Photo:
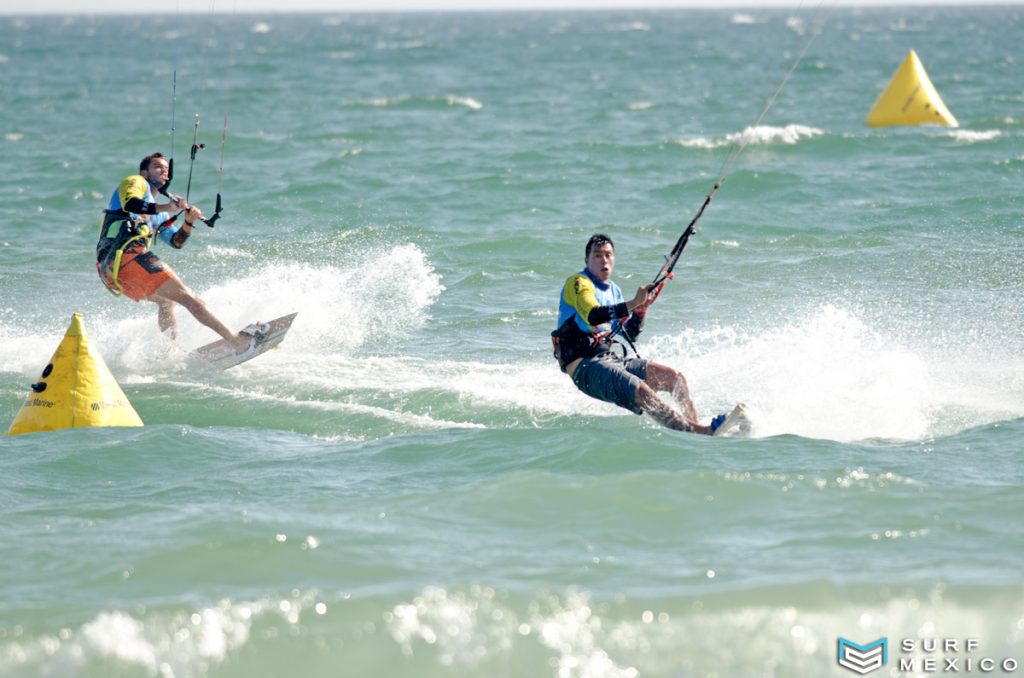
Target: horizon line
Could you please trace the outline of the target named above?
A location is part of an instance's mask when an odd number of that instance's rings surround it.
[[[189,15],[316,14],[479,13],[563,12],[568,11],[595,12],[669,10],[738,10],[753,11],[776,10],[819,10],[826,9],[822,0],[815,7],[803,0],[773,0],[768,4],[755,4],[750,0],[648,0],[639,4],[631,3],[627,0],[612,0],[606,3],[599,0],[563,0],[559,2],[502,0],[494,6],[486,6],[487,0],[442,0],[432,6],[421,6],[413,0],[398,0],[390,5],[385,1],[373,7],[365,7],[366,3],[356,2],[351,6],[333,7],[313,6],[318,0],[304,6],[282,9],[280,5],[222,9],[217,8],[174,10],[159,8],[152,9],[136,7],[125,9],[123,4],[86,11],[80,8],[46,7],[47,2],[43,0],[31,8],[18,9],[7,6],[0,9],[0,17],[104,16],[157,15],[172,16]],[[970,6],[975,8],[1024,5],[1024,0],[984,0],[980,3],[969,0],[861,0],[850,4],[833,1],[827,9],[834,10],[841,8],[849,10],[950,7]]]

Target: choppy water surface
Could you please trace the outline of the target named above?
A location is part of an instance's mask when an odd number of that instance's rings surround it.
[[[1024,598],[1020,573],[1024,419],[1024,227],[1020,218],[1024,139],[1020,7],[831,10],[824,29],[759,127],[747,129],[820,20],[817,10],[367,15],[4,18],[0,23],[0,241],[0,422],[9,422],[76,311],[144,422],[144,429],[79,429],[0,440],[0,676],[110,676],[810,676],[837,675],[835,640],[890,638],[890,668],[898,674],[899,638],[978,638],[973,657],[1024,658]],[[639,350],[686,373],[703,419],[745,400],[756,421],[750,440],[710,440],[673,432],[579,394],[549,358],[560,284],[581,266],[585,238],[600,229],[617,239],[617,280],[626,291],[648,280],[704,198],[744,129],[750,143],[707,212],[671,283],[651,312]],[[171,151],[171,77],[176,71],[175,189],[184,191],[195,112],[202,122],[191,199],[212,210],[225,106],[230,120],[221,190],[226,211],[215,230],[199,229],[183,251],[158,250],[231,326],[298,310],[299,317],[282,348],[230,372],[211,374],[181,357],[213,336],[183,316],[178,347],[159,336],[154,307],[109,296],[92,269],[97,219],[113,187],[151,150]],[[961,128],[864,128],[867,111],[909,49],[915,49]],[[123,38],[143,29],[156,36],[144,55]]]

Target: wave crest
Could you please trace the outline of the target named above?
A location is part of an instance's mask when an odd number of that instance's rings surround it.
[[[780,143],[790,145],[796,144],[801,140],[821,136],[827,133],[822,129],[796,124],[789,124],[784,127],[768,126],[747,127],[741,132],[731,133],[721,137],[699,137],[687,139],[682,139],[675,141],[681,146],[688,148],[694,148],[713,149],[743,143],[750,145],[756,145]]]
[[[977,130],[979,131],[958,129],[947,132],[947,136],[951,137],[957,144],[970,144],[994,140],[1002,135],[1001,130]]]

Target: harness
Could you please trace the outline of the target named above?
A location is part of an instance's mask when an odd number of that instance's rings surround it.
[[[118,279],[122,258],[125,250],[134,243],[142,242],[147,249],[151,247],[155,234],[147,222],[133,218],[131,214],[122,210],[104,210],[104,217],[100,229],[100,235],[97,245],[97,272],[103,280],[105,268],[109,272],[109,279],[112,286],[106,286],[116,296],[123,295],[123,289]]]
[[[614,346],[619,346],[622,350],[622,358],[626,356],[626,346],[620,342],[615,340],[615,334],[610,330],[588,333],[579,328],[574,317],[570,317],[559,327],[551,333],[553,355],[558,362],[561,370],[565,372],[568,365],[578,358],[590,358],[614,351]],[[637,349],[623,332],[622,337],[626,338],[635,353]]]

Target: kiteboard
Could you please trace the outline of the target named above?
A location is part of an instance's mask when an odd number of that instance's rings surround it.
[[[713,436],[728,437],[741,437],[749,435],[751,428],[751,423],[743,403],[739,403],[733,409],[719,427],[714,431]]]
[[[237,353],[235,349],[225,338],[195,349],[190,355],[203,361],[213,367],[224,370],[248,361],[277,346],[282,342],[298,312],[263,323],[254,323],[242,329],[240,333],[252,337],[248,349]]]

